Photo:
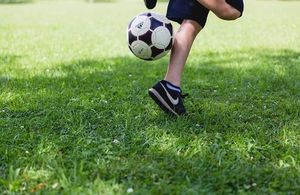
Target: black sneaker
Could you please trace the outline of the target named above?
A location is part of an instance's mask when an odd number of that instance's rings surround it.
[[[159,105],[161,109],[165,111],[165,112],[174,116],[178,116],[186,114],[186,110],[183,104],[183,99],[188,95],[182,95],[182,93],[174,90],[170,90],[166,85],[170,85],[167,81],[163,80],[161,81],[160,81],[151,88],[149,90],[149,94],[152,99]]]
[[[152,9],[156,6],[157,0],[144,0],[145,5],[148,9]]]

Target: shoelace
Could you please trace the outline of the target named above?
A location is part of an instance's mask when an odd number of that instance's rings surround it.
[[[180,93],[181,98],[183,99],[187,97],[188,96],[190,95],[188,93],[184,94]]]

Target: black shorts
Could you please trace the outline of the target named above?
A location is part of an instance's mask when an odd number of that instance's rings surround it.
[[[186,19],[194,20],[200,24],[202,28],[204,27],[206,22],[209,11],[208,9],[203,6],[196,0],[170,0],[169,3],[167,13],[167,18],[174,21],[179,23],[180,24]]]
[[[179,23],[180,24],[184,21],[182,20],[188,19],[193,20],[199,23],[202,28],[205,26],[209,12],[209,10],[203,6],[196,0],[170,0],[169,3],[167,12],[167,16],[169,19]],[[244,5],[243,0],[226,0],[226,2],[238,10],[242,13],[243,13]]]

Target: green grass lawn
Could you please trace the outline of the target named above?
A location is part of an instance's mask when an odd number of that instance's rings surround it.
[[[11,5],[0,5],[0,194],[39,193],[88,194],[124,194],[132,192],[138,194],[226,194],[231,193],[254,194],[300,194],[300,2],[264,1],[247,1],[244,17],[234,22],[222,21],[210,14],[207,25],[196,41],[185,69],[182,88],[191,95],[185,101],[189,116],[177,119],[169,117],[159,110],[148,96],[147,89],[164,76],[167,65],[168,57],[154,62],[146,62],[136,59],[127,48],[125,32],[129,20],[136,14],[145,10],[142,1],[132,0],[121,0],[115,3],[105,3],[91,4],[79,1],[44,1],[31,4]],[[160,4],[156,11],[164,12],[168,4]]]

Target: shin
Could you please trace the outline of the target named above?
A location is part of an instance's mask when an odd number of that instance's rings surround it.
[[[169,63],[168,70],[164,79],[172,83],[177,86],[180,86],[181,77],[183,70],[185,64],[194,40],[201,29],[201,27],[197,22],[190,20],[184,20],[181,25],[179,31],[175,34],[174,44],[172,49]]]

